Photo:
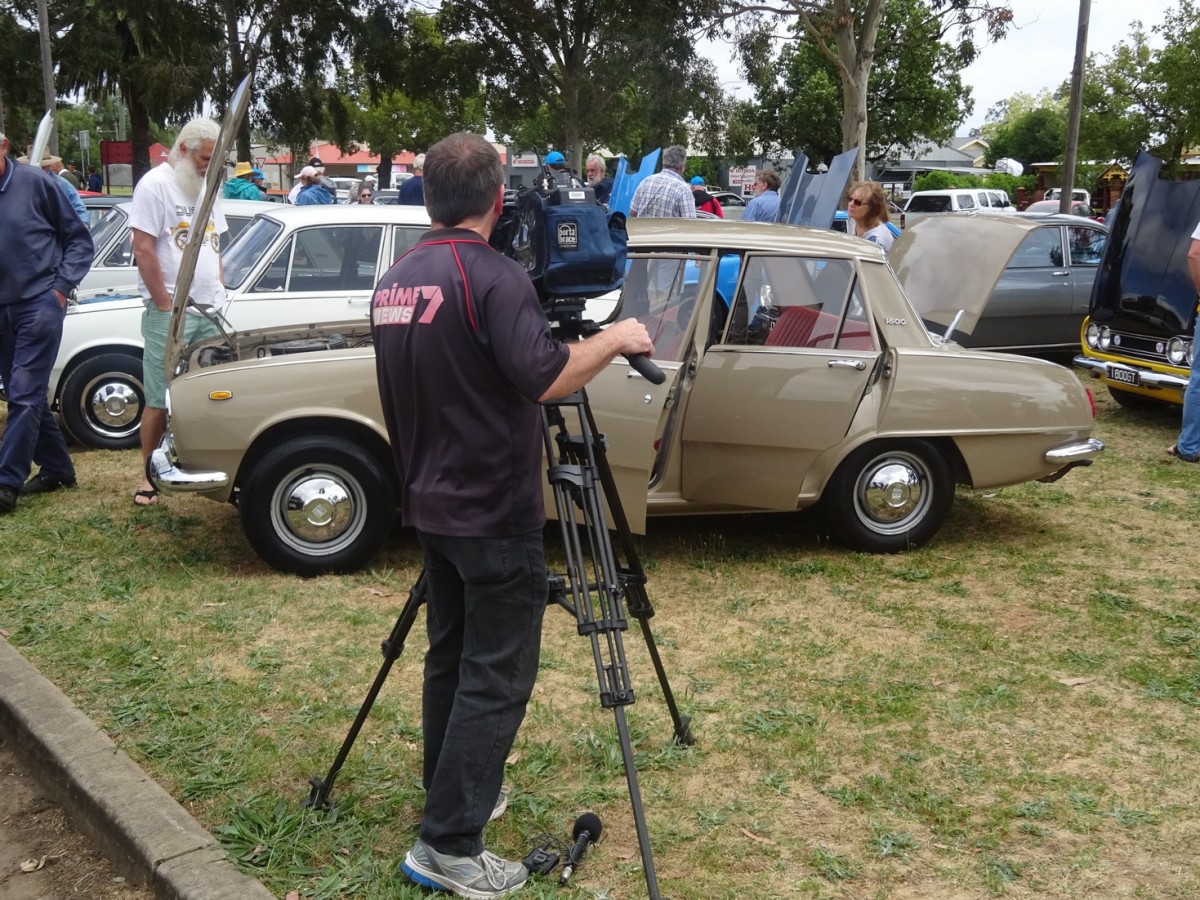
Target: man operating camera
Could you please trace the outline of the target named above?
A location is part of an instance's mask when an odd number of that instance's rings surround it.
[[[457,132],[438,143],[426,153],[423,189],[433,228],[377,284],[372,305],[372,326],[382,407],[399,475],[403,520],[416,528],[423,550],[428,594],[426,611],[429,648],[425,660],[423,696],[424,786],[427,793],[419,836],[401,867],[417,883],[467,897],[499,897],[521,888],[528,874],[524,866],[483,850],[482,831],[497,806],[505,763],[531,694],[538,665],[541,623],[548,593],[543,551],[542,453],[539,402],[562,398],[582,387],[619,353],[648,354],[654,349],[645,327],[631,318],[576,344],[557,343],[523,267],[489,247],[488,239],[503,209],[503,169],[496,150],[480,136]]]

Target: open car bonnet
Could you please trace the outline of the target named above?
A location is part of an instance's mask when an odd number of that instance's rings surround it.
[[[225,161],[235,142],[238,130],[249,103],[249,75],[239,85],[232,96],[225,112],[204,181],[204,185],[193,218],[193,222],[207,222],[217,199],[220,195],[225,174]],[[184,316],[201,246],[205,240],[205,227],[191,228],[188,242],[184,249],[176,279],[175,291],[164,356],[165,377],[168,386],[184,356]]]
[[[1036,221],[1012,216],[985,215],[931,215],[909,227],[888,252],[888,260],[912,305],[925,321],[949,327],[961,309],[964,313],[955,330],[972,333],[1009,261],[1027,234],[1042,226]]]

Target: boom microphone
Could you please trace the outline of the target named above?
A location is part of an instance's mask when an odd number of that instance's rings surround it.
[[[558,882],[560,886],[566,885],[575,868],[581,861],[590,845],[598,842],[602,831],[602,822],[595,813],[587,812],[578,817],[573,828],[574,844],[569,852],[563,871]]]

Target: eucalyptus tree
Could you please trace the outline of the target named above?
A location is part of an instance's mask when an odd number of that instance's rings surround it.
[[[906,22],[920,25],[920,32],[910,32],[906,26],[892,33],[881,29],[885,11],[904,0],[723,0],[723,19],[742,34],[757,30],[771,35],[779,25],[794,22],[803,35],[836,70],[841,89],[841,113],[839,121],[842,149],[857,148],[856,176],[861,178],[868,148],[869,101],[872,75],[877,58],[910,41],[952,42],[955,54],[966,64],[977,56],[976,26],[983,25],[986,39],[1001,39],[1012,19],[1011,8],[995,0],[920,0],[917,14]]]
[[[444,0],[442,20],[450,32],[471,38],[479,47],[481,72],[486,84],[489,118],[497,133],[537,143],[544,141],[563,149],[573,167],[579,170],[585,150],[619,137],[616,127],[629,119],[616,113],[637,111],[637,86],[653,82],[664,86],[661,74],[664,63],[678,83],[686,77],[679,69],[695,56],[695,32],[709,21],[717,0],[653,0]],[[665,110],[659,107],[657,125],[662,135],[672,131],[683,119],[677,103]]]

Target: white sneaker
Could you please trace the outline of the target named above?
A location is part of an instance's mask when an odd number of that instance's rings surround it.
[[[510,785],[502,784],[499,795],[489,818],[489,822],[497,819],[507,810],[508,800],[511,789]]]
[[[487,900],[512,893],[525,885],[529,873],[522,863],[505,860],[487,851],[477,856],[454,856],[439,853],[418,839],[401,865],[402,872],[418,884],[438,890],[447,891],[472,900]]]

